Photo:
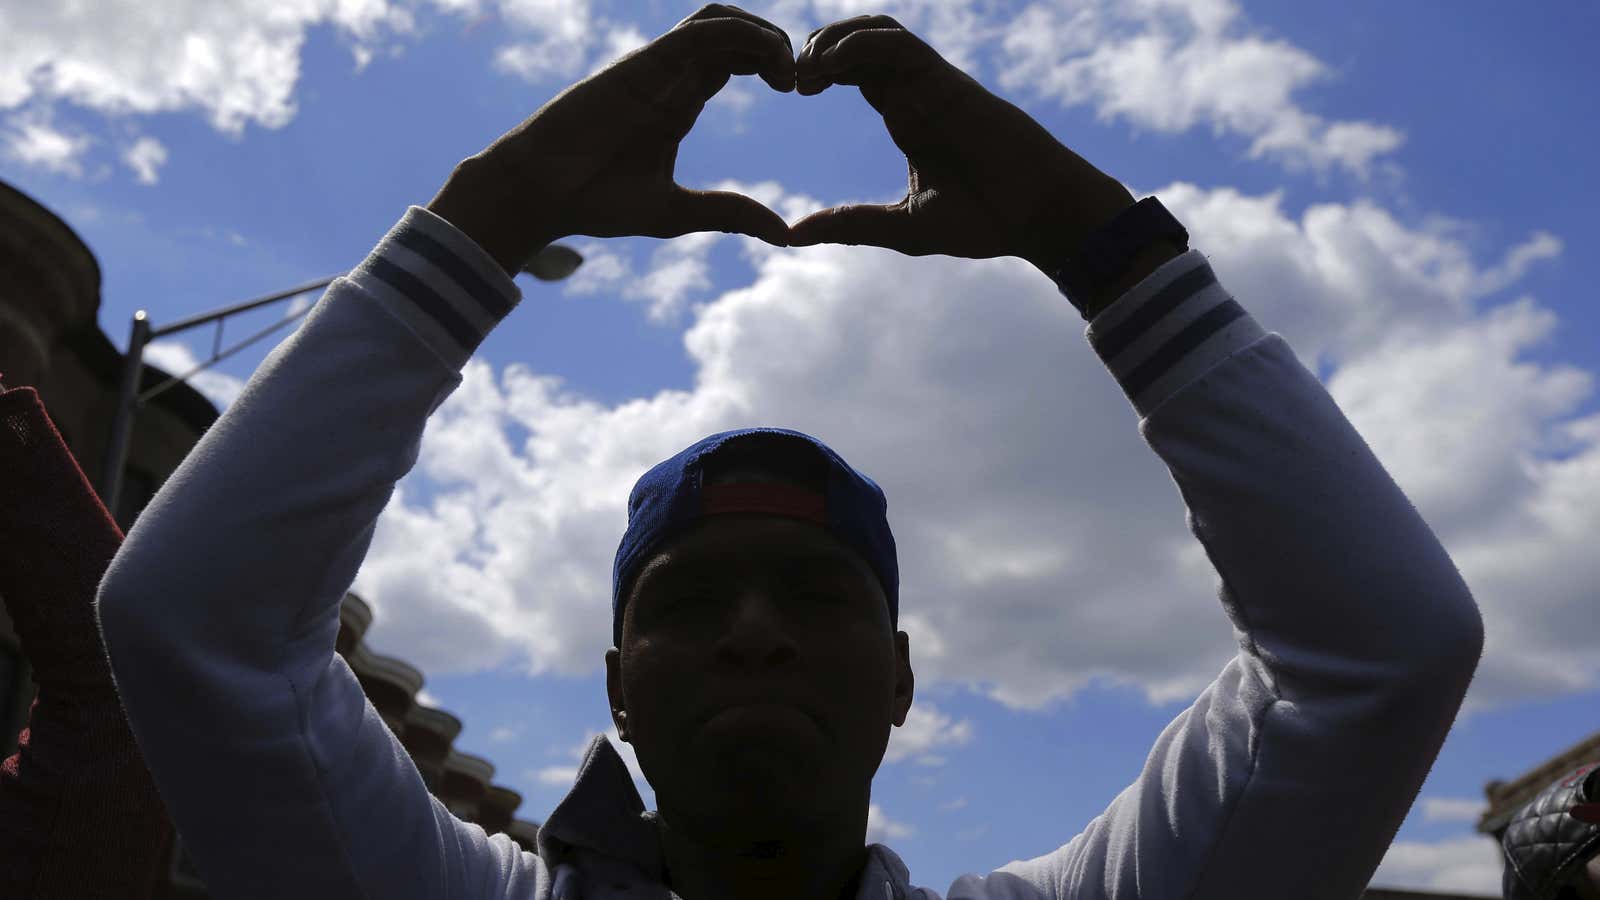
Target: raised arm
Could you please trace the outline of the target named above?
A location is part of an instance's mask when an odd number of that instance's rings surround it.
[[[1169,468],[1189,511],[1187,521],[1220,575],[1220,596],[1241,650],[1199,698],[1161,733],[1139,778],[1081,833],[1052,853],[955,882],[949,900],[976,898],[1342,900],[1360,895],[1398,829],[1450,728],[1480,657],[1483,635],[1478,609],[1445,550],[1330,397],[1278,334],[1267,333],[1221,286],[1201,253],[1156,245],[1093,296],[1072,298],[1092,321],[1086,335],[1140,413],[1142,435]],[[833,83],[859,85],[909,159],[910,187],[902,203],[824,210],[795,226],[795,243],[842,242],[969,257],[1019,255],[1045,271],[1077,252],[1087,234],[1134,202],[1126,191],[1057,142],[1022,111],[991,94],[887,17],[861,17],[822,28],[803,48],[797,63],[799,92],[814,93]]]
[[[100,585],[97,610],[110,665],[141,751],[195,864],[214,896],[278,898],[483,898],[548,896],[548,865],[511,842],[456,819],[427,791],[415,767],[334,650],[339,606],[369,547],[378,516],[416,459],[427,418],[461,382],[460,370],[485,336],[521,299],[509,274],[545,242],[564,233],[668,235],[723,228],[782,240],[787,229],[777,215],[740,195],[690,192],[672,183],[672,153],[707,99],[735,73],[761,71],[777,88],[792,82],[792,57],[782,33],[758,21],[713,10],[689,18],[662,37],[557,97],[490,148],[459,166],[428,211],[414,206],[359,267],[333,284],[293,335],[270,353],[240,395],[166,482],[131,529]]]
[[[96,495],[33,388],[0,386],[0,524],[0,593],[39,690],[15,753],[0,765],[0,897],[57,898],[154,897],[166,874],[161,865],[174,832],[124,716],[95,623],[93,602],[97,586],[123,535]]]

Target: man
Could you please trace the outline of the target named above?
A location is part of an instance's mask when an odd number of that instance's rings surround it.
[[[673,236],[702,229],[746,233],[779,244],[875,244],[913,255],[1020,256],[1055,278],[1091,323],[1088,338],[1120,381],[1189,506],[1192,527],[1222,575],[1224,607],[1238,630],[1241,653],[1159,739],[1139,780],[1058,851],[952,884],[950,898],[1355,898],[1398,828],[1451,725],[1482,650],[1482,619],[1449,557],[1311,373],[1227,296],[1179,226],[1086,162],[885,16],[851,18],[816,31],[796,57],[780,29],[735,7],[708,6],[650,44],[567,90],[454,172],[426,211],[414,207],[362,265],[331,288],[294,336],[274,351],[141,516],[101,586],[105,642],[136,735],[195,863],[220,897],[547,898],[928,898],[889,848],[864,845],[870,779],[913,698],[909,640],[897,629],[898,575],[881,491],[818,441],[782,429],[715,435],[656,466],[635,485],[613,575],[614,647],[606,653],[607,689],[619,735],[634,745],[662,808],[646,812],[614,748],[596,739],[571,792],[544,823],[536,856],[453,817],[434,799],[333,651],[339,598],[354,577],[393,486],[414,464],[426,419],[460,381],[459,368],[520,297],[509,276],[539,247],[565,234]],[[909,158],[909,195],[898,205],[824,210],[794,225],[739,194],[687,191],[671,180],[676,146],[731,74],[758,74],[780,92],[856,84]],[[1042,777],[1067,777],[1062,751],[1041,754]]]

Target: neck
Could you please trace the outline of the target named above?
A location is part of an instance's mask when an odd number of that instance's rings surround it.
[[[867,858],[865,843],[866,809],[821,828],[696,828],[695,816],[673,816],[664,807],[659,814],[658,823],[669,888],[683,900],[739,900],[758,896],[767,900],[854,900],[855,882]]]

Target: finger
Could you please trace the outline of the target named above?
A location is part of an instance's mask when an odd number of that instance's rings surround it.
[[[879,99],[890,85],[899,86],[898,94],[915,103],[919,111],[927,114],[937,109],[936,96],[921,97],[926,92],[944,93],[948,79],[935,78],[941,68],[950,67],[932,47],[904,29],[862,29],[846,35],[826,50],[797,66],[797,85],[802,94],[819,92],[831,84],[858,85],[878,112],[883,112]]]
[[[709,4],[680,23],[705,19],[734,17],[741,18],[759,25],[772,31],[781,37],[788,48],[791,59],[794,54],[790,38],[784,30],[773,23],[738,7],[724,4]]]
[[[759,73],[776,91],[792,91],[794,83],[794,61],[787,35],[744,18],[732,16],[688,21],[659,38],[652,46],[661,59],[678,66],[708,66],[732,73],[736,68],[745,70],[739,74]]]
[[[817,58],[848,35],[860,30],[875,29],[906,31],[897,21],[887,15],[862,15],[830,24],[812,33],[796,58],[799,92],[808,95],[819,93],[832,82],[817,77],[815,66]]]
[[[944,60],[929,46],[907,30],[874,28],[855,31],[845,36],[814,58],[814,74],[834,83],[860,85],[864,70],[901,77],[928,69]]]
[[[695,232],[718,232],[750,235],[777,246],[789,246],[789,226],[780,216],[754,199],[735,192],[721,191],[700,191],[679,187],[671,197],[666,218],[655,237],[672,237]]]
[[[810,246],[824,243],[883,247],[911,255],[928,254],[915,230],[906,201],[891,205],[851,205],[822,210],[806,217],[790,228],[789,245],[794,246]]]

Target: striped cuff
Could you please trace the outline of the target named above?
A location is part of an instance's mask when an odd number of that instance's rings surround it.
[[[421,207],[413,206],[359,267],[347,276],[404,322],[448,365],[459,372],[488,332],[521,301],[521,290],[485,250],[445,220]]]
[[[1257,322],[1220,286],[1204,254],[1192,249],[1170,261],[1098,314],[1085,330],[1086,338],[1120,383],[1142,419],[1149,416],[1160,404],[1233,354],[1267,335]]]

